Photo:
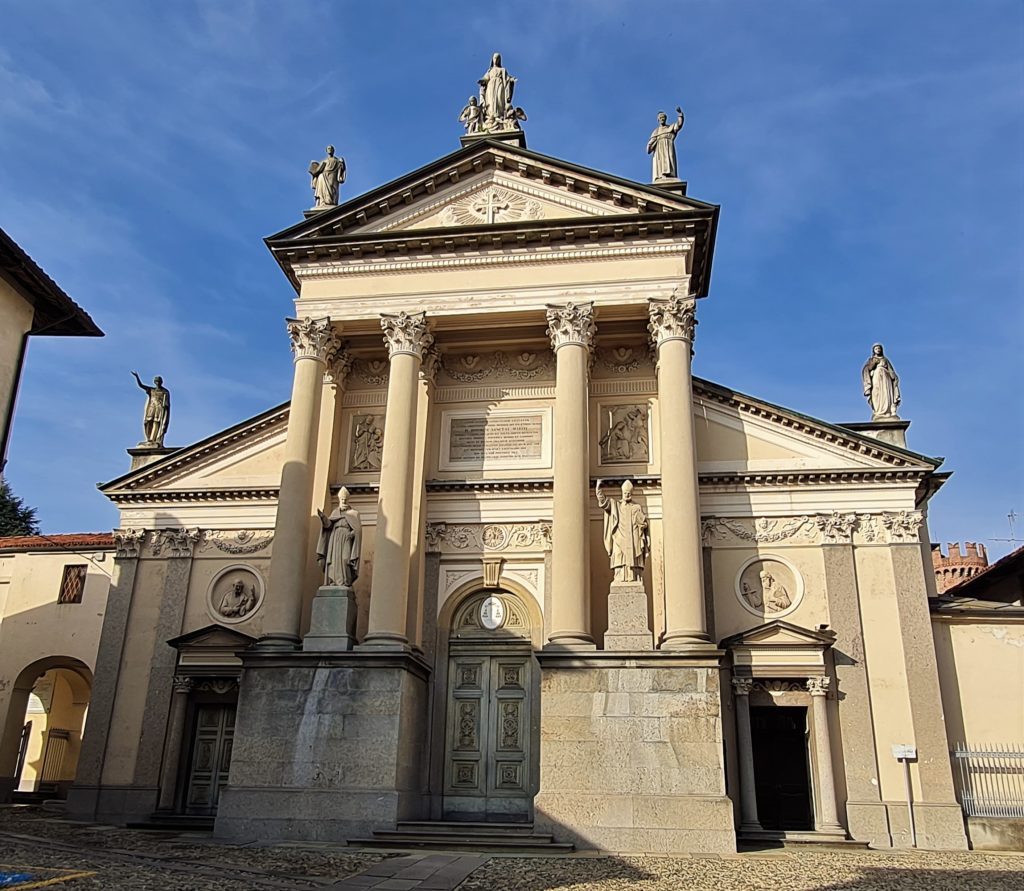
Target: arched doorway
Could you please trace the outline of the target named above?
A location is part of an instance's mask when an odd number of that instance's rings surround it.
[[[473,591],[456,602],[456,606],[449,613],[446,666],[442,814],[446,820],[531,822],[533,815],[533,799],[537,790],[539,757],[539,667],[534,657],[534,633],[539,624],[531,614],[537,608],[524,597],[504,588]]]
[[[12,688],[0,743],[0,769],[12,796],[52,798],[64,798],[75,778],[92,685],[92,673],[85,664],[74,658],[54,656],[32,662],[20,672]]]

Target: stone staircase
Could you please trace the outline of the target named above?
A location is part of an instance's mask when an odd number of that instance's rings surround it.
[[[495,853],[527,853],[537,855],[557,855],[570,853],[575,849],[572,844],[556,843],[550,833],[536,833],[532,823],[470,822],[455,821],[409,821],[397,823],[395,830],[374,830],[372,838],[356,838],[347,840],[352,847],[462,851],[479,851]]]

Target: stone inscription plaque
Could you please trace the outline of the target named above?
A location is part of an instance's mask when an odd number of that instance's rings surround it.
[[[471,462],[519,460],[536,460],[542,457],[542,418],[536,415],[469,418],[457,418],[452,420],[450,437],[449,460],[455,462]]]

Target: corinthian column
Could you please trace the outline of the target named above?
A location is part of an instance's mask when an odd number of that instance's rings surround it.
[[[650,300],[648,328],[657,352],[663,518],[663,538],[666,630],[661,648],[678,648],[708,642],[704,603],[702,546],[700,531],[700,513],[692,398],[691,359],[695,322],[695,300],[673,297],[666,300]]]
[[[406,633],[411,555],[420,367],[426,352],[433,343],[424,313],[402,314],[381,314],[381,324],[390,359],[390,366],[371,589],[368,631],[361,648],[386,649],[409,649]]]
[[[313,478],[321,400],[321,389],[325,365],[341,348],[340,340],[333,332],[329,318],[315,319],[286,319],[294,357],[294,378],[277,511],[263,636],[258,643],[261,648],[291,650],[299,646],[299,627],[304,589],[307,541],[312,505]]]
[[[561,305],[547,308],[548,331],[556,358],[556,392],[554,418],[554,477],[552,547],[552,612],[549,645],[562,648],[591,649],[596,647],[590,632],[589,575],[589,486],[588,383],[590,355],[596,330],[593,318],[593,303]]]

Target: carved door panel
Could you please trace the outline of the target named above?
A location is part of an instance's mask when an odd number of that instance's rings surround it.
[[[446,819],[485,820],[529,820],[532,797],[532,775],[531,754],[532,658],[528,655],[491,656],[485,655],[452,656],[449,665],[449,688],[447,718],[444,815]]]
[[[202,705],[197,707],[189,777],[186,795],[185,809],[188,814],[215,815],[220,792],[227,783],[232,749],[235,715],[235,707],[231,705]]]

